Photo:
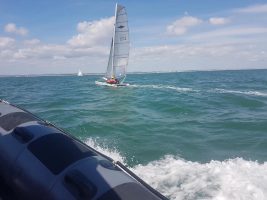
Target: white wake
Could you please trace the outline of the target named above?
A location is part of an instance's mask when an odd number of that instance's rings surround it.
[[[265,92],[258,91],[254,90],[246,90],[242,91],[236,90],[231,90],[219,88],[216,88],[208,90],[203,89],[199,88],[181,87],[170,85],[160,85],[162,84],[156,85],[153,84],[149,85],[144,85],[132,84],[127,87],[138,88],[145,88],[156,89],[167,90],[171,90],[179,92],[199,92],[206,93],[204,92],[217,93],[223,93],[238,94],[254,96],[260,96],[267,97],[267,93]]]
[[[153,187],[172,200],[193,200],[197,199],[208,200],[267,200],[267,162],[259,163],[256,161],[248,161],[241,158],[230,159],[223,161],[211,161],[207,163],[203,163],[187,161],[178,157],[168,155],[163,158],[144,165],[136,165],[130,169]],[[120,152],[115,149],[109,150],[111,149],[100,147],[93,139],[89,139],[85,142],[90,146],[110,157],[123,163],[126,164],[126,158],[121,155]]]
[[[267,93],[263,92],[255,91],[244,91],[234,90],[230,90],[215,88],[217,89],[212,90],[219,93],[225,93],[240,94],[248,95],[257,96],[267,96]]]
[[[200,199],[223,200],[238,200],[242,199],[247,200],[262,200],[267,199],[267,162],[261,164],[255,161],[248,161],[241,158],[230,159],[223,161],[212,161],[203,164],[196,162],[186,161],[177,157],[171,156],[165,156],[163,159],[151,162],[146,165],[139,165],[134,167],[133,171],[151,185],[169,198],[174,200],[193,199],[191,200]]]
[[[198,92],[198,90],[195,90],[191,88],[181,87],[174,86],[170,85],[152,85],[154,84],[148,85],[144,85],[132,84],[130,85],[129,86],[129,87],[138,88],[144,88],[157,89],[161,89],[165,90],[163,89],[167,90],[166,89],[170,90],[174,90],[178,92]]]

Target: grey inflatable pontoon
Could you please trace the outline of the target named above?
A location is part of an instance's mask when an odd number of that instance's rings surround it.
[[[115,161],[83,143],[60,129],[25,110],[0,99],[0,200],[11,199],[25,199],[29,200],[34,199],[52,200],[56,199],[65,200],[70,200],[74,199],[85,200],[91,199],[96,200],[151,200],[168,199],[152,188],[119,162]]]

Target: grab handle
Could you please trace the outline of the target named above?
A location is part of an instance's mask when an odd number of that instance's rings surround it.
[[[29,132],[23,127],[16,127],[13,132],[13,136],[22,143],[28,143],[29,141],[33,139],[33,134]]]
[[[93,183],[79,171],[77,170],[73,170],[68,172],[67,173],[64,179],[68,190],[76,197],[76,199],[82,200],[84,199],[89,200],[87,199],[92,199],[93,197],[96,193],[97,189]]]

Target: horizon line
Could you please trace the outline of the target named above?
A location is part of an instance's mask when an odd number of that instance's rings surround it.
[[[170,73],[174,73],[193,72],[203,72],[228,71],[237,71],[262,70],[267,70],[267,68],[248,68],[246,69],[222,69],[198,70],[185,70],[177,71],[179,70],[167,71],[158,71],[142,72],[138,71],[134,72],[130,72],[126,73],[129,75],[134,74],[153,74]],[[0,77],[32,77],[49,76],[77,76],[77,73],[64,73],[60,74],[58,73],[45,73],[43,74],[14,74],[0,75]],[[83,73],[83,76],[90,76],[103,75],[106,73]]]

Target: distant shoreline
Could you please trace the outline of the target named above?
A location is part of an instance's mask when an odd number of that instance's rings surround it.
[[[134,74],[156,74],[173,73],[180,73],[197,72],[211,72],[228,71],[244,71],[261,70],[267,70],[267,67],[266,69],[262,68],[257,68],[259,69],[232,69],[218,70],[214,69],[208,70],[193,70],[175,71],[160,71],[142,72],[130,72],[126,73],[129,75]],[[0,75],[0,77],[33,77],[50,76],[77,76],[77,73],[67,73],[65,74],[30,74],[12,75]],[[87,76],[102,76],[105,74],[103,73],[85,73],[82,75]]]

